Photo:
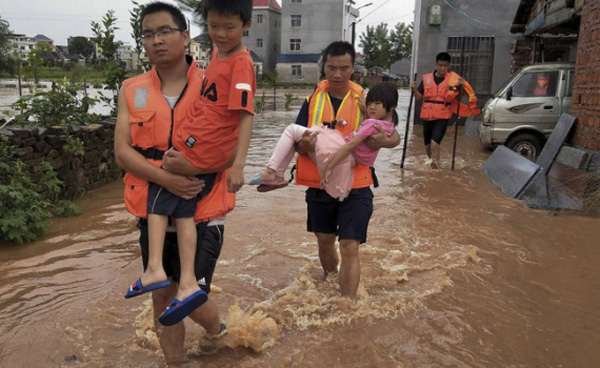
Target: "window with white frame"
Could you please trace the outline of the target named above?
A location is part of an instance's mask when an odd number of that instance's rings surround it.
[[[262,48],[263,46],[263,39],[257,39],[256,44],[257,48]]]
[[[299,0],[291,0],[291,3],[300,3],[303,1]]]
[[[299,65],[291,65],[291,75],[296,77],[300,77],[302,75],[301,70],[302,72],[301,65],[297,64]]]
[[[301,39],[290,39],[290,51],[301,51]]]
[[[262,14],[258,14],[257,17],[257,23],[259,23],[259,24],[263,22],[263,16]]]
[[[291,26],[294,27],[300,27],[301,25],[301,15],[291,15]]]

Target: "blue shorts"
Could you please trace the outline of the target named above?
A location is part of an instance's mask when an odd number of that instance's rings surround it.
[[[174,218],[193,218],[196,211],[197,202],[210,193],[215,184],[216,173],[198,175],[197,178],[204,181],[205,185],[201,191],[196,197],[188,200],[181,198],[170,192],[165,187],[149,182],[147,208],[149,214],[171,216]]]
[[[347,198],[341,202],[337,199],[330,196],[323,190],[315,188],[308,188],[306,192],[306,199],[308,212],[307,221],[307,230],[314,233],[337,234],[340,240],[345,239],[359,240],[361,244],[366,242],[368,225],[373,211],[373,194],[369,186],[352,190]]]

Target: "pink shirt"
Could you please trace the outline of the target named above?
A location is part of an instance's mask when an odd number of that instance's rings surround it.
[[[357,135],[364,139],[378,132],[373,125],[378,125],[382,127],[384,131],[388,136],[392,135],[395,129],[394,124],[391,122],[373,119],[367,119],[359,126],[359,130],[345,137],[345,141],[348,142],[353,139],[355,135]],[[363,142],[356,147],[352,153],[357,163],[363,165],[372,167],[374,164],[379,151],[379,149],[371,149]]]

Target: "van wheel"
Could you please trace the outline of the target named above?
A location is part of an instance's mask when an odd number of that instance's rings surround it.
[[[540,138],[532,134],[528,133],[521,133],[512,137],[507,141],[506,146],[510,149],[520,154],[529,158],[533,158],[538,156],[540,154],[541,150],[542,143]]]

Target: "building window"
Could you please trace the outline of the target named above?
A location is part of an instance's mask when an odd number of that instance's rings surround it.
[[[301,15],[291,15],[291,26],[294,27],[300,27],[301,25]]]
[[[290,51],[300,51],[301,49],[301,39],[290,39]]]
[[[291,75],[297,77],[298,77],[302,76],[301,71],[301,65],[291,65]]]
[[[257,39],[256,44],[258,48],[262,48],[263,46],[263,39]]]
[[[494,37],[448,37],[448,52],[451,56],[451,69],[460,74],[470,83],[478,95],[491,95],[492,91],[491,88],[493,72],[493,65],[495,45],[495,41]],[[464,69],[461,74],[460,68],[461,64],[461,53],[464,40]]]
[[[258,14],[257,17],[257,23],[259,24],[263,22],[263,16],[262,14]]]
[[[300,3],[303,1],[299,0],[291,0],[291,3]]]
[[[244,32],[243,30],[243,37],[248,37],[249,35],[249,30],[245,30]]]

